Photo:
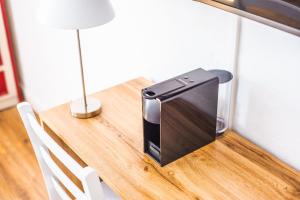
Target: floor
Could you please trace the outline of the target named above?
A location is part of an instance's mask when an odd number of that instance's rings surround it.
[[[48,199],[47,194],[39,167],[32,148],[28,137],[16,109],[12,108],[4,111],[0,111],[0,200],[43,200]]]

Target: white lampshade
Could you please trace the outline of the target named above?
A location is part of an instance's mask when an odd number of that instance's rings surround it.
[[[97,26],[102,25],[110,21],[114,18],[114,12],[109,0],[40,0],[39,5],[37,9],[37,16],[39,21],[43,24],[47,25],[51,27],[65,29],[80,29],[89,28]]]

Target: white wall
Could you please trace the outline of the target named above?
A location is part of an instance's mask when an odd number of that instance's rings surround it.
[[[37,108],[45,108],[50,107],[63,101],[67,101],[69,97],[73,97],[77,94],[72,89],[81,85],[77,83],[76,79],[78,74],[77,71],[78,66],[77,53],[74,32],[66,31],[53,30],[37,25],[34,14],[35,4],[35,0],[22,1],[15,0],[11,1],[6,1],[10,10],[11,27],[13,31],[15,49],[18,65],[22,80],[22,84],[25,95]],[[69,73],[73,71],[76,73]]]
[[[300,133],[299,129],[300,123],[300,37],[295,36],[261,24],[256,22],[244,19],[242,22],[241,44],[240,53],[238,93],[234,126],[236,130],[257,144],[263,147],[283,160],[300,170]]]
[[[114,21],[102,27],[95,28],[82,31],[83,54],[86,72],[88,94],[120,82],[142,75],[158,81],[198,67],[203,67],[207,69],[216,67],[231,70],[234,63],[234,55],[236,24],[237,17],[233,15],[209,6],[188,0],[154,0],[150,1],[142,0],[113,0],[117,17]],[[243,19],[241,49],[239,64],[239,73],[238,94],[234,124],[234,128],[243,135],[300,170],[299,147],[300,137],[297,133],[297,124],[300,114],[299,102],[300,98],[299,90],[300,80],[296,77],[300,69],[300,39],[294,36],[258,23]],[[25,1],[11,0],[9,2],[17,54],[23,82],[23,87],[27,98],[39,109],[46,109],[55,105],[68,101],[81,95],[79,72],[78,54],[76,44],[75,32],[69,31],[54,30],[38,25],[34,17],[34,6],[38,0],[29,0]]]
[[[112,0],[117,16],[112,22],[103,26],[81,31],[83,55],[86,73],[87,91],[91,93],[112,85],[141,75],[156,80],[161,80],[198,67],[212,68],[219,67],[230,69],[233,60],[235,29],[235,16],[189,0],[154,0],[150,1],[134,0]],[[23,79],[23,87],[27,98],[32,101],[37,108],[44,109],[60,104],[81,95],[78,54],[76,44],[75,31],[67,31],[50,29],[39,25],[35,19],[34,10],[37,0],[29,0],[25,1],[11,0],[10,3],[13,27],[15,35],[16,49]]]

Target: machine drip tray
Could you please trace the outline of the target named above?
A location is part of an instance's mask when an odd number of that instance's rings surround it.
[[[160,162],[160,148],[150,141],[148,141],[148,152],[153,158],[159,162]]]

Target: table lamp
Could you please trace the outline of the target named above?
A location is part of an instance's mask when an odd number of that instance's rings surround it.
[[[47,25],[50,27],[62,29],[72,29],[76,30],[77,39],[78,45],[80,66],[82,86],[83,98],[71,102],[70,107],[71,113],[73,117],[84,119],[96,116],[101,112],[101,103],[99,100],[91,98],[87,98],[86,94],[84,74],[79,29],[84,29],[102,25],[107,23],[114,18],[114,12],[109,0],[40,0],[40,3],[37,9],[37,16],[40,23]]]

